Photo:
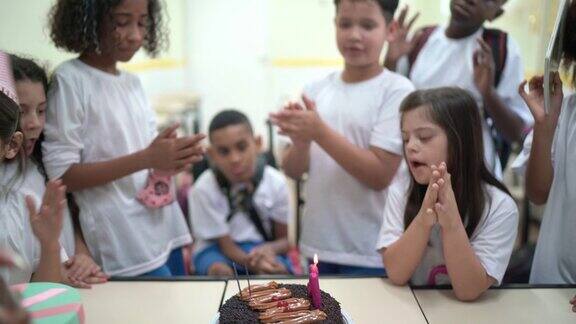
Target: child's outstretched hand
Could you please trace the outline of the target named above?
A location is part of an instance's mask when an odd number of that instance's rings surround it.
[[[439,170],[441,177],[438,181],[439,186],[438,195],[438,200],[435,204],[434,210],[438,216],[438,221],[443,229],[448,229],[452,228],[461,221],[457,203],[455,197],[452,187],[451,180],[451,175],[447,171],[447,166],[443,161],[439,168]]]
[[[388,40],[389,46],[387,54],[387,60],[394,62],[396,62],[402,57],[409,54],[415,46],[416,40],[419,37],[412,37],[412,39],[408,39],[408,36],[415,22],[419,16],[419,12],[413,15],[407,23],[406,19],[410,8],[406,5],[400,12],[399,16],[391,24],[389,30],[389,38]]]
[[[488,44],[482,39],[476,40],[481,47],[475,51],[473,55],[474,80],[476,88],[483,97],[487,96],[494,90],[495,78],[495,65],[492,50]]]
[[[42,203],[38,211],[31,196],[26,196],[26,202],[29,213],[30,223],[34,234],[39,241],[41,245],[58,243],[59,238],[62,230],[63,222],[63,211],[66,204],[66,200],[65,196],[66,188],[60,180],[48,181]]]
[[[559,116],[561,112],[563,97],[562,81],[561,80],[558,72],[555,72],[552,76],[551,103],[550,111],[546,114],[544,103],[544,78],[541,76],[532,77],[529,83],[526,80],[521,83],[518,90],[520,95],[528,106],[535,120],[535,128],[539,128],[553,135],[556,128]],[[529,92],[524,91],[527,83],[529,88]]]
[[[280,128],[279,134],[288,136],[296,143],[309,143],[318,139],[321,133],[324,125],[319,115],[316,110],[316,103],[304,96],[303,94],[302,98],[305,105],[305,109],[296,103],[289,104],[284,109],[277,113],[271,113],[270,116],[272,123]]]
[[[570,303],[572,306],[572,311],[576,313],[576,296],[572,298],[570,302]]]
[[[179,125],[175,124],[161,132],[143,152],[148,166],[148,168],[163,171],[171,174],[175,174],[191,165],[203,160],[204,150],[200,142],[206,137],[202,134],[198,134],[190,136],[177,138],[175,134]]]
[[[430,180],[428,186],[421,208],[417,216],[423,220],[424,224],[428,227],[432,227],[438,222],[438,218],[434,209],[438,196],[438,191],[440,187],[437,181],[441,180],[441,176],[440,172],[436,166],[432,165],[431,167],[432,171],[432,175]]]

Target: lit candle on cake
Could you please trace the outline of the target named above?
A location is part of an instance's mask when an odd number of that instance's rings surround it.
[[[318,261],[317,255],[315,253],[314,258],[314,263],[310,265],[309,270],[309,280],[307,288],[308,288],[308,294],[311,301],[314,309],[321,309],[322,307],[321,294],[319,284],[319,273],[317,265]]]

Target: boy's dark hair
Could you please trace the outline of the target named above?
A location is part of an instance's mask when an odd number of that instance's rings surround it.
[[[576,1],[573,0],[570,5],[567,15],[565,23],[564,31],[563,48],[563,53],[564,67],[571,73],[572,81],[573,86],[576,86],[576,65],[574,64],[576,60]]]
[[[493,176],[485,165],[481,119],[478,107],[473,97],[465,89],[445,87],[441,88],[415,91],[406,97],[402,103],[400,109],[403,121],[404,113],[424,106],[430,120],[445,131],[448,142],[448,157],[446,162],[448,166],[448,171],[451,175],[454,193],[462,221],[470,238],[480,222],[484,210],[487,197],[483,185],[488,184],[494,186],[508,194],[506,187]],[[419,184],[412,177],[410,188],[407,194],[408,200],[404,216],[404,222],[406,229],[419,212],[428,186]]]
[[[399,3],[399,0],[349,0],[352,1],[373,1],[377,3],[381,10],[381,11],[385,18],[387,22],[391,22],[392,21]],[[340,5],[343,0],[334,0],[334,3],[337,9],[338,9]]]
[[[56,46],[73,53],[83,53],[89,51],[99,51],[99,37],[101,30],[101,24],[104,18],[109,15],[112,9],[120,4],[122,0],[58,0],[51,10],[49,16],[50,37]],[[148,0],[148,11],[147,32],[144,40],[143,47],[149,55],[154,56],[158,55],[167,42],[167,35],[164,28],[164,21],[162,15],[162,4],[161,0]]]
[[[45,95],[47,95],[49,84],[48,77],[45,69],[32,59],[21,57],[11,54],[10,57],[11,65],[13,72],[15,82],[26,81],[37,82],[43,85]],[[44,134],[42,131],[36,143],[31,156],[32,160],[38,165],[41,173],[47,178],[43,162],[43,158],[41,146],[44,139]]]
[[[251,124],[249,120],[246,115],[241,112],[237,110],[231,109],[220,111],[214,118],[213,118],[209,126],[209,136],[211,136],[214,131],[230,126],[237,125],[245,125],[249,129],[250,133],[253,133],[253,129]]]

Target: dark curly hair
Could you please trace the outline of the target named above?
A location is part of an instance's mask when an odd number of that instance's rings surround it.
[[[568,11],[564,29],[563,49],[563,53],[564,67],[571,73],[572,81],[573,86],[576,86],[576,65],[574,64],[576,60],[576,1],[573,0],[570,5]]]
[[[51,10],[49,16],[50,37],[56,46],[70,52],[77,53],[83,53],[89,51],[99,51],[99,38],[102,21],[110,12],[114,8],[120,4],[122,0],[58,0]],[[167,34],[165,30],[164,21],[162,14],[162,0],[148,0],[148,12],[147,31],[144,41],[143,47],[149,55],[153,57],[158,55],[162,49],[166,47],[168,41]]]

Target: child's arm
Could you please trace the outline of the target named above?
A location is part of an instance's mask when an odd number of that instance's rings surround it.
[[[411,278],[422,259],[428,244],[432,228],[437,222],[437,216],[433,210],[437,197],[439,186],[436,182],[440,174],[433,165],[434,171],[422,204],[420,211],[399,239],[381,252],[388,277],[395,285],[405,285]]]
[[[29,196],[26,197],[26,203],[30,217],[30,223],[34,234],[40,243],[41,252],[39,264],[32,277],[32,281],[57,282],[62,282],[61,270],[61,260],[60,255],[61,247],[59,241],[60,234],[62,229],[64,207],[66,203],[65,196],[66,187],[61,185],[61,181],[50,181],[47,185],[43,200],[39,210],[37,210],[33,199]]]
[[[280,133],[287,135],[299,142],[314,141],[328,153],[337,163],[358,180],[373,190],[382,190],[386,188],[395,174],[401,162],[400,156],[372,146],[368,149],[363,149],[351,143],[343,136],[333,130],[321,120],[316,110],[315,103],[302,96],[307,109],[285,110],[271,115],[271,121],[281,128]]]
[[[282,168],[285,174],[289,177],[295,180],[300,180],[304,173],[308,172],[309,168],[310,156],[310,142],[305,142],[301,143],[294,143],[288,147],[286,149],[283,154],[282,161]]]
[[[483,39],[478,39],[480,49],[475,52],[473,57],[474,73],[474,81],[476,86],[482,97],[485,108],[492,119],[496,127],[502,134],[505,138],[512,142],[521,142],[523,138],[526,126],[523,119],[510,107],[507,106],[497,92],[495,85],[495,65],[490,46]]]
[[[177,172],[187,168],[190,164],[198,162],[202,159],[203,150],[199,143],[204,137],[203,135],[198,135],[182,138],[174,138],[173,134],[179,125],[175,125],[165,130],[160,134],[156,138],[146,149],[118,158],[112,160],[101,162],[78,164],[74,164],[63,174],[62,179],[71,192],[103,185],[131,174],[144,169],[152,169],[165,170]]]
[[[476,299],[491,286],[496,283],[495,279],[489,276],[472,247],[464,226],[462,222],[454,194],[452,190],[451,179],[450,174],[444,171],[442,176],[444,181],[439,184],[438,201],[435,206],[435,211],[438,217],[438,221],[442,229],[442,236],[443,250],[445,262],[455,295],[459,300],[466,301],[472,301]]]
[[[562,83],[558,73],[554,74],[553,81],[552,97],[550,110],[548,114],[545,113],[544,104],[544,100],[543,77],[533,77],[530,81],[528,94],[524,89],[527,82],[525,81],[520,85],[519,90],[520,94],[527,104],[535,120],[533,137],[533,141],[526,171],[526,194],[530,200],[536,204],[544,204],[547,200],[554,176],[551,151],[555,132],[561,111],[563,98]]]

